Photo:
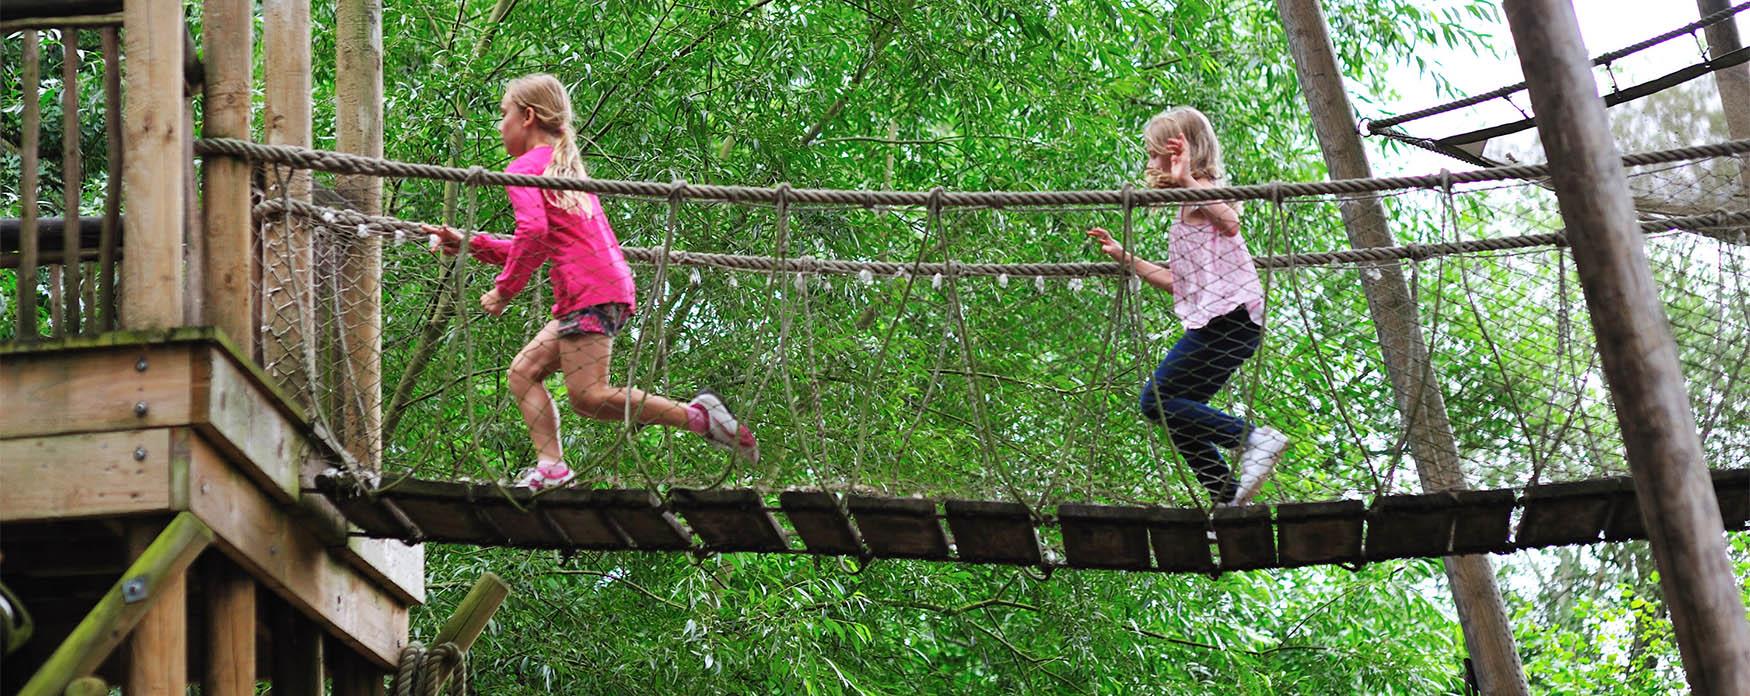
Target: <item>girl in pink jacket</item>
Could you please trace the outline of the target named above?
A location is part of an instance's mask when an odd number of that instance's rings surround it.
[[[567,483],[575,474],[564,462],[558,430],[559,413],[543,382],[556,371],[563,371],[570,404],[580,415],[603,420],[631,419],[635,423],[685,428],[751,461],[758,461],[758,445],[750,429],[737,421],[718,396],[706,390],[686,404],[635,389],[608,384],[613,339],[634,312],[636,284],[616,238],[595,194],[511,186],[505,188],[515,214],[516,230],[512,239],[478,234],[469,241],[471,255],[504,268],[480,301],[485,311],[497,317],[544,262],[550,262],[549,276],[555,298],[553,317],[514,357],[507,380],[529,429],[539,460],[519,475],[515,485],[541,489]],[[580,178],[587,176],[572,130],[572,109],[566,89],[553,75],[534,74],[512,80],[501,103],[499,130],[506,150],[514,159],[507,173]],[[449,255],[459,253],[464,235],[447,227],[426,226]]]

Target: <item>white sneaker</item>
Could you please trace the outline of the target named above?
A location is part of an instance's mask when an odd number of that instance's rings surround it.
[[[1249,434],[1242,450],[1239,463],[1241,474],[1232,505],[1243,505],[1253,497],[1268,478],[1286,450],[1289,443],[1287,436],[1269,427],[1259,426]]]
[[[720,448],[731,451],[752,463],[757,463],[759,454],[757,441],[751,431],[745,425],[741,425],[716,394],[709,391],[702,391],[689,403],[689,407],[702,409],[707,418],[707,427],[705,432],[700,434],[710,443]]]
[[[527,468],[520,472],[512,487],[525,487],[534,490],[540,490],[562,486],[575,478],[575,472],[562,462],[540,462],[536,466]]]

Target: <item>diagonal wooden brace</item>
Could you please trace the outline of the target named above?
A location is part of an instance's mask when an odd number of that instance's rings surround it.
[[[159,597],[159,590],[172,579],[184,573],[194,560],[215,539],[211,529],[190,512],[178,514],[151,543],[25,685],[19,696],[59,696],[70,682],[95,670],[126,637]]]

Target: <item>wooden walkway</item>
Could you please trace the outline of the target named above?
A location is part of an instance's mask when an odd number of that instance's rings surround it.
[[[1217,509],[1212,516],[1200,510],[1062,504],[1053,517],[1038,516],[1016,503],[888,498],[801,491],[777,493],[775,506],[755,490],[672,490],[666,501],[651,491],[562,489],[539,493],[489,484],[403,480],[378,490],[364,490],[346,475],[322,475],[316,484],[366,536],[421,542],[569,550],[629,550],[706,553],[782,553],[1161,572],[1215,572],[1481,553],[1645,538],[1632,481],[1619,478],[1542,485],[1522,492],[1505,489],[1378,497],[1370,507],[1358,500]],[[1727,530],[1750,529],[1750,469],[1714,471],[1713,480]],[[1049,554],[1040,543],[1056,531],[1062,552]]]

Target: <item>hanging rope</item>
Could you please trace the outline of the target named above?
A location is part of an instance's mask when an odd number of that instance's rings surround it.
[[[466,655],[453,643],[446,642],[429,648],[414,641],[400,651],[398,667],[391,684],[390,692],[394,696],[464,696],[468,693],[466,674]]]

